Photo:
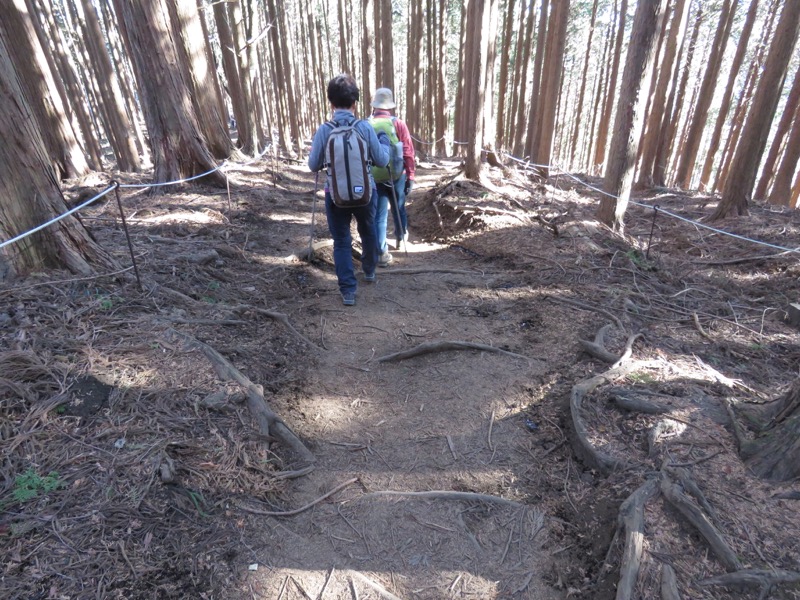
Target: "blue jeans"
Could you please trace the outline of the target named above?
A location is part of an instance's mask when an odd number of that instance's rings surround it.
[[[362,268],[365,274],[371,274],[375,272],[378,256],[375,229],[375,214],[377,202],[377,192],[373,190],[371,201],[368,205],[358,208],[342,208],[335,206],[329,192],[325,192],[325,201],[326,213],[329,231],[333,239],[333,255],[340,293],[356,293],[357,283],[353,262],[352,253],[351,220],[355,217],[362,246]]]
[[[404,173],[394,184],[395,194],[392,194],[392,186],[388,183],[380,183],[376,184],[378,196],[376,215],[375,219],[377,236],[378,249],[379,253],[385,252],[388,248],[386,241],[387,234],[388,216],[390,206],[394,225],[394,231],[395,239],[400,240],[408,229],[407,216],[405,204],[406,200],[405,191],[406,174]],[[398,211],[395,211],[394,195],[396,194]]]

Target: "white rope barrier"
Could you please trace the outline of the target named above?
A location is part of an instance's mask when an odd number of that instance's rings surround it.
[[[73,214],[86,207],[116,188],[118,184],[115,184],[110,186],[92,198],[62,214],[32,229],[4,242],[0,243],[0,249],[19,241]]]
[[[228,164],[234,164],[226,160],[216,167],[204,173],[188,178],[167,182],[144,184],[113,184],[92,198],[62,214],[36,227],[0,244],[0,249],[17,242],[79,211],[88,206],[117,188],[144,188],[173,185],[191,181],[208,175],[222,169]],[[790,248],[747,237],[704,224],[698,221],[681,216],[664,209],[632,200],[628,200],[632,204],[646,208],[651,208],[673,218],[719,234],[782,251],[792,253],[800,253],[800,248]],[[510,155],[505,155],[510,159],[527,167],[554,169],[583,186],[597,192],[617,200],[619,197],[587,183],[555,165],[547,165],[532,163]],[[263,157],[272,144],[268,144],[263,151],[251,160],[241,165],[245,166],[252,164]],[[465,144],[466,142],[454,142],[454,144]]]
[[[792,253],[796,253],[800,252],[800,248],[790,248],[747,237],[720,229],[689,218],[678,215],[662,208],[643,203],[630,199],[628,203],[641,207],[652,209],[679,220],[716,233],[782,251]],[[555,169],[561,174],[573,180],[583,186],[594,191],[616,200],[620,198],[615,195],[583,181],[566,171],[555,165],[541,165],[527,162],[507,154],[507,157],[523,165],[540,168]]]
[[[121,184],[115,183],[104,190],[92,198],[56,217],[32,229],[20,234],[15,237],[0,243],[0,249],[15,243],[77,212],[90,205],[107,194],[111,191],[118,188],[146,188],[173,185],[191,181],[208,175],[222,169],[228,164],[233,164],[226,160],[213,169],[201,174],[187,178],[168,182],[164,182],[144,184]],[[266,153],[270,146],[269,143],[262,152],[249,162],[242,164],[246,165],[251,164],[263,157]]]

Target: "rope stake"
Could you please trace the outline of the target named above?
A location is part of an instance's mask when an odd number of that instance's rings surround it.
[[[135,274],[140,291],[144,292],[144,289],[141,282],[139,273],[127,225],[124,212],[120,198],[118,182],[112,180],[111,183],[114,188],[117,203],[130,254]]]
[[[646,258],[649,260],[650,249],[652,244],[652,240],[657,216],[658,215],[659,205],[654,205],[653,208],[654,210],[651,227],[646,254]]]

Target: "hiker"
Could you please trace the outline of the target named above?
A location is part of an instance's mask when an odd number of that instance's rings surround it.
[[[375,215],[377,203],[376,187],[370,171],[370,164],[386,166],[389,160],[389,137],[385,134],[379,136],[366,120],[357,120],[354,113],[359,97],[359,90],[353,77],[347,74],[340,74],[328,82],[327,95],[333,114],[331,121],[321,124],[314,136],[307,164],[313,173],[326,168],[325,203],[328,227],[333,240],[333,255],[340,293],[345,306],[354,306],[357,284],[352,255],[351,220],[355,218],[362,245],[361,265],[365,281],[374,282],[376,278],[377,244],[375,229]],[[343,145],[336,145],[341,133],[347,137],[342,137]],[[354,198],[352,194],[363,194],[363,198]],[[353,164],[356,157],[360,159],[359,165]],[[351,176],[362,178],[357,181],[351,180]],[[347,148],[343,153],[336,148]]]
[[[392,154],[388,168],[373,168],[373,176],[377,184],[378,192],[378,201],[376,215],[376,222],[379,256],[379,266],[386,267],[394,261],[388,250],[387,235],[388,212],[391,206],[396,243],[395,248],[399,250],[401,243],[408,242],[408,224],[406,208],[406,198],[411,191],[415,175],[415,151],[407,125],[403,121],[392,114],[391,110],[396,107],[391,88],[380,88],[375,91],[372,103],[373,111],[369,120],[376,132],[386,132],[392,144]]]

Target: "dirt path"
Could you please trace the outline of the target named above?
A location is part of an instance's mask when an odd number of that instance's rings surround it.
[[[122,195],[144,288],[125,270],[86,279],[56,272],[0,286],[0,452],[4,457],[0,535],[5,535],[0,597],[77,597],[275,599],[616,598],[625,584],[630,597],[655,598],[672,574],[683,597],[735,600],[763,598],[759,589],[729,589],[714,578],[741,564],[769,573],[794,570],[800,558],[795,481],[777,485],[756,479],[738,454],[728,406],[745,415],[796,378],[800,334],[781,319],[781,308],[796,297],[797,262],[786,255],[755,256],[747,243],[713,236],[639,206],[630,208],[624,240],[597,226],[593,216],[598,197],[575,176],[539,181],[522,172],[492,170],[480,184],[455,179],[456,162],[422,165],[410,205],[411,245],[372,285],[361,281],[356,307],[341,306],[328,247],[311,263],[286,258],[308,247],[313,181],[303,164],[251,164],[229,169],[232,195],[199,185],[157,196],[131,190]],[[295,466],[285,446],[262,437],[240,386],[214,367],[206,352],[176,341],[176,333],[207,345],[264,393],[266,400],[318,459],[312,473],[284,481],[275,475]],[[636,491],[660,485],[677,490],[673,476],[691,486],[725,537],[721,559],[674,506],[679,496],[660,493],[639,508],[643,530],[616,534],[618,518]],[[794,248],[800,235],[800,217],[754,204],[751,217],[725,225],[740,235]],[[98,204],[86,218],[96,239],[129,266],[129,247],[112,203]],[[701,216],[715,198],[662,193],[640,198],[687,217]],[[448,349],[388,362],[379,358],[420,346],[455,341],[503,351]],[[638,334],[628,376],[604,378],[634,332]],[[644,544],[643,562],[635,578],[626,548]],[[607,329],[604,355],[585,343]],[[602,382],[573,409],[574,390]],[[636,399],[659,403],[656,412],[627,407]],[[798,599],[796,589],[779,589],[773,597]],[[328,238],[317,210],[316,239]],[[295,331],[273,317],[284,314]],[[255,514],[291,510],[292,516]]]
[[[356,307],[340,305],[331,266],[318,260],[317,281],[308,287],[293,316],[312,339],[326,348],[310,372],[303,399],[278,409],[312,448],[319,461],[314,472],[290,485],[287,505],[300,507],[346,481],[358,480],[332,498],[293,518],[261,518],[266,548],[257,561],[263,565],[248,578],[256,597],[276,598],[285,585],[284,598],[317,597],[324,586],[326,598],[400,597],[404,598],[503,597],[547,599],[561,597],[542,580],[548,568],[547,554],[540,549],[547,539],[547,518],[526,496],[526,476],[531,467],[530,446],[535,438],[520,412],[529,404],[525,386],[544,371],[541,348],[526,341],[509,314],[497,314],[497,294],[491,287],[508,276],[499,268],[483,274],[466,253],[419,241],[412,230],[408,253],[394,251],[395,264],[379,271],[374,285],[360,281]],[[532,357],[528,360],[506,354],[472,350],[438,352],[399,361],[379,362],[378,358],[428,342],[456,341],[489,345]],[[364,496],[369,492],[392,491],[405,492],[444,491],[434,499],[402,496]],[[497,501],[467,501],[446,496],[454,491],[492,495]],[[382,595],[373,584],[388,590]]]

